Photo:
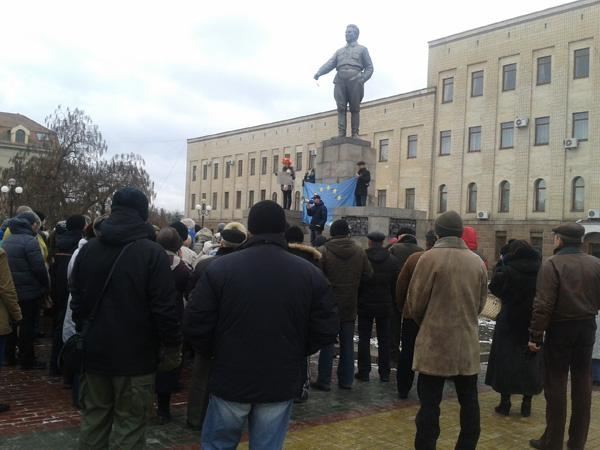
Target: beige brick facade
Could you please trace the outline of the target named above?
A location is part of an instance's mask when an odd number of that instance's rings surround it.
[[[551,226],[557,222],[585,218],[589,209],[600,209],[600,1],[583,0],[429,42],[428,88],[362,104],[361,138],[371,141],[378,154],[381,140],[388,139],[389,159],[376,164],[372,193],[386,190],[386,207],[405,208],[406,189],[415,189],[415,209],[426,211],[431,220],[440,212],[440,185],[447,188],[447,208],[456,210],[479,230],[485,254],[492,258],[503,238],[543,239],[546,254],[551,250]],[[320,143],[336,134],[336,112],[330,111],[299,118],[188,140],[186,213],[195,218],[194,205],[204,198],[215,210],[210,217],[215,221],[242,219],[242,210],[264,197],[282,199],[274,174],[273,158],[289,154],[296,165],[297,154],[301,152],[302,170],[298,171],[295,191],[301,192],[301,180],[308,166],[310,152],[318,150]],[[563,141],[574,136],[573,113],[587,113],[587,137],[576,149],[566,150]],[[513,146],[501,150],[501,123],[513,123],[517,117],[529,119],[528,127],[513,128]],[[583,208],[573,209],[573,179],[583,177],[584,190]],[[536,211],[535,180],[544,180],[546,198],[544,211]],[[549,83],[538,84],[538,65],[550,57],[551,74]],[[503,181],[510,183],[508,210],[501,212],[500,186]],[[537,127],[540,141],[544,142],[544,126],[535,127],[538,118],[549,118],[548,144],[535,145]],[[483,74],[483,95],[473,97],[473,71]],[[450,155],[440,155],[441,131],[451,133]],[[468,185],[476,184],[477,199],[474,211],[469,211]],[[408,158],[408,136],[417,136],[416,158]],[[474,145],[479,129],[480,151],[469,151],[469,128],[473,130]],[[510,89],[510,73],[503,75],[509,64],[516,64],[514,89]],[[444,98],[444,80],[452,78],[453,94]],[[575,78],[576,54],[583,76]],[[477,220],[479,211],[489,213],[489,221]],[[227,161],[233,161],[227,178]],[[256,174],[250,173],[253,158]],[[216,163],[219,177],[214,179]],[[243,167],[238,177],[240,161]]]

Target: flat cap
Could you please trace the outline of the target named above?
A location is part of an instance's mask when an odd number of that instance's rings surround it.
[[[567,224],[562,224],[552,230],[555,233],[565,240],[581,242],[582,239],[585,234],[585,229],[582,225],[575,223],[565,223]]]
[[[383,242],[386,238],[386,237],[382,232],[376,231],[374,231],[367,234],[367,238],[371,241],[376,242]]]

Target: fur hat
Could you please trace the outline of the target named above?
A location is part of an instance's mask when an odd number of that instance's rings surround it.
[[[183,241],[187,240],[188,236],[188,229],[185,224],[180,221],[176,221],[170,225],[170,227],[175,229],[178,233],[182,241]]]
[[[248,229],[253,235],[268,234],[279,234],[285,232],[286,222],[285,214],[283,208],[275,202],[268,200],[264,200],[255,204],[250,210],[248,218]]]
[[[221,246],[228,248],[237,248],[245,242],[247,238],[247,231],[244,225],[238,222],[231,222],[226,225],[221,233]]]
[[[133,209],[139,214],[143,221],[147,221],[149,216],[148,207],[148,199],[142,191],[133,187],[126,187],[119,190],[114,194],[112,202],[112,207],[125,207]]]
[[[455,211],[447,211],[438,217],[435,222],[435,232],[440,238],[449,236],[462,237],[463,231],[463,223],[462,219],[459,214]]]

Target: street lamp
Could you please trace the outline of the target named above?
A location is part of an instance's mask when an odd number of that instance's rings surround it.
[[[14,178],[10,178],[7,185],[3,185],[0,190],[3,194],[9,194],[9,213],[10,217],[13,217],[14,211],[15,195],[21,195],[23,192],[23,188],[20,186],[16,186],[17,182]]]
[[[201,221],[201,228],[204,228],[204,223],[205,217],[208,217],[211,210],[212,210],[212,206],[208,205],[204,202],[201,204],[196,204],[195,208],[198,214],[198,216]]]

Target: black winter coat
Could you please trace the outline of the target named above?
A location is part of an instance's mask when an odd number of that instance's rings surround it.
[[[303,374],[301,368],[306,356],[335,341],[340,326],[331,288],[322,272],[311,264],[289,253],[284,238],[279,235],[258,235],[251,238],[240,250],[211,262],[193,292],[185,311],[183,327],[184,335],[198,352],[207,358],[214,357],[208,390],[213,394],[228,401],[244,403],[266,403],[287,401],[295,397],[300,378]]]
[[[307,213],[311,218],[310,226],[312,230],[316,228],[323,230],[327,222],[327,218],[328,212],[323,202],[318,204],[314,204],[311,208],[307,208]]]
[[[511,394],[534,395],[540,393],[542,389],[542,353],[535,354],[528,352],[527,346],[529,338],[529,333],[528,329],[531,319],[533,300],[536,293],[536,281],[541,262],[539,255],[535,250],[520,253],[519,257],[509,256],[497,264],[494,275],[490,284],[490,291],[500,299],[502,303],[501,310],[497,318],[488,364],[485,382],[498,392]]]
[[[355,195],[363,196],[367,195],[369,186],[371,179],[370,170],[363,168],[358,171],[358,175],[357,184],[355,190]]]
[[[135,242],[126,249],[118,263],[85,340],[84,369],[90,372],[112,376],[136,376],[156,372],[160,346],[173,347],[181,344],[180,323],[176,306],[176,292],[168,258],[163,248],[154,242],[155,232],[151,225],[145,223],[133,209],[114,206],[111,215],[100,226],[98,238],[92,240],[80,250],[71,275],[71,286],[73,319],[78,330],[81,330],[99,296],[111,267],[123,247],[130,242]]]
[[[31,227],[31,224],[27,220],[15,218],[10,220],[8,224],[11,234],[7,239],[3,241],[3,247],[8,257],[8,261],[17,293],[18,298],[20,302],[37,299],[41,298],[48,293],[49,287],[49,277],[38,241]]]
[[[79,242],[83,236],[82,232],[72,230],[56,235],[53,262],[50,269],[51,285],[51,294],[54,304],[53,308],[57,317],[61,318],[65,315],[69,291],[67,276],[67,271],[70,260],[74,251],[78,248]]]
[[[373,276],[362,281],[359,289],[358,308],[358,316],[390,317],[395,300],[396,284],[400,269],[400,264],[397,258],[389,253],[386,249],[380,247],[367,249],[366,253],[373,270]]]

